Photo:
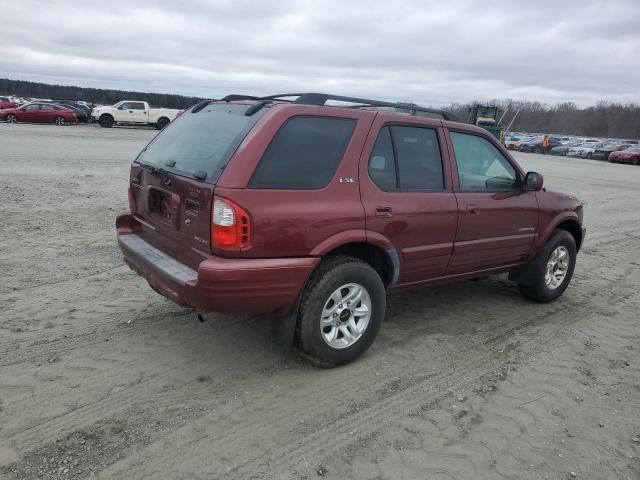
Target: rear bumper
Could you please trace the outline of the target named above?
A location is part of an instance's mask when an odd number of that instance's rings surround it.
[[[267,313],[290,313],[294,307],[306,281],[321,259],[313,257],[306,258],[248,259],[233,259],[211,256],[202,261],[195,270],[181,263],[144,240],[134,233],[119,233],[118,238],[119,246],[123,253],[125,262],[136,272],[147,280],[151,287],[177,304],[205,311]]]

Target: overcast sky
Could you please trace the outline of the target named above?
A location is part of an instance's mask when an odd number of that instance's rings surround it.
[[[0,3],[0,77],[93,87],[162,92],[211,97],[229,93],[264,94],[297,91],[317,91],[373,97],[432,105],[481,100],[514,98],[547,102],[574,101],[583,106],[599,100],[640,102],[640,0],[525,1],[455,0],[428,1],[372,0],[313,1],[223,0],[109,0],[105,2],[61,0],[5,0]]]

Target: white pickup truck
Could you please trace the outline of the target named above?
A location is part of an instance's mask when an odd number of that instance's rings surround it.
[[[97,121],[101,127],[110,128],[117,124],[124,124],[147,125],[154,126],[159,130],[163,129],[174,119],[179,115],[181,110],[160,108],[150,108],[148,102],[124,100],[110,106],[95,107],[91,112],[92,121]]]

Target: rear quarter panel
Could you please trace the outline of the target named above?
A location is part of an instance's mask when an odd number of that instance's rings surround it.
[[[320,254],[347,242],[365,240],[364,212],[360,199],[358,179],[358,163],[366,137],[375,116],[374,112],[333,109],[294,105],[275,105],[269,110],[246,137],[225,169],[219,180],[215,191],[216,195],[228,198],[249,212],[251,219],[251,246],[241,252],[241,256],[257,258],[306,256]],[[247,187],[253,173],[267,147],[278,130],[290,117],[308,115],[356,119],[357,123],[344,155],[333,177],[324,188],[310,190],[266,189],[251,189]],[[348,178],[356,179],[353,183],[339,181]],[[213,251],[219,255],[226,253]]]

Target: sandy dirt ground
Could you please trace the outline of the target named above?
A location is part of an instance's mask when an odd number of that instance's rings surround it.
[[[573,193],[586,201],[587,236],[571,286],[559,301],[546,305],[530,304],[504,276],[418,290],[391,297],[386,322],[369,353],[352,365],[332,370],[315,369],[288,352],[284,354],[272,343],[270,317],[210,314],[203,324],[190,312],[156,294],[123,264],[114,237],[114,215],[126,208],[128,168],[133,157],[156,132],[126,128],[64,127],[0,124],[0,478],[5,479],[314,479],[640,479],[640,168],[585,160],[517,154],[525,168],[543,172],[547,187]]]

